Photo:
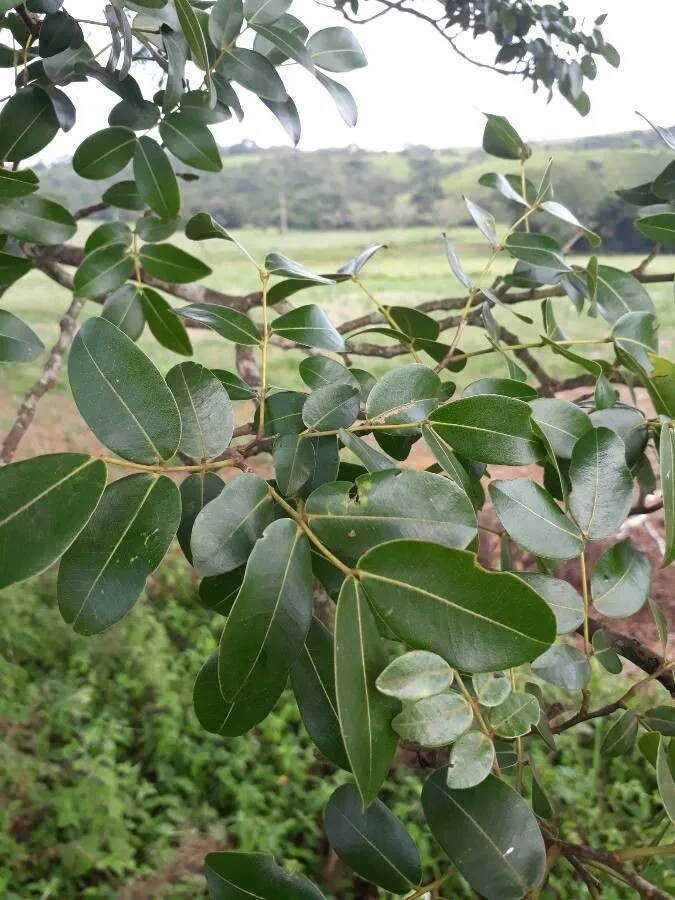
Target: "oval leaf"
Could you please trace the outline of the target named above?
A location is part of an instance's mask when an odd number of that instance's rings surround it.
[[[260,343],[261,337],[257,328],[248,316],[235,310],[215,304],[194,304],[178,310],[179,314],[188,320],[198,322],[211,328],[226,339],[239,344],[254,346]]]
[[[495,759],[495,751],[493,743],[488,736],[479,731],[473,731],[461,736],[453,746],[447,771],[446,783],[448,788],[456,790],[463,790],[476,786],[485,780],[491,772]]]
[[[631,475],[626,465],[624,442],[612,431],[602,427],[587,432],[574,446],[569,472],[572,489],[569,499],[570,511],[584,534],[592,539],[602,539],[612,536],[624,522],[630,509],[633,484]]]
[[[84,178],[95,180],[108,178],[118,173],[130,162],[136,149],[137,139],[133,131],[127,127],[114,126],[97,132],[89,136],[76,150],[72,162],[73,168],[77,174]]]
[[[392,720],[392,727],[403,739],[416,742],[425,747],[441,747],[451,743],[471,726],[473,719],[473,713],[470,705],[460,695],[453,693],[443,693],[435,696],[427,697],[414,703],[405,705],[403,711]]]
[[[175,219],[180,213],[180,193],[176,177],[168,157],[156,141],[143,135],[136,143],[133,158],[134,177],[138,192],[145,202],[161,219]]]
[[[44,349],[43,343],[34,331],[20,319],[6,310],[0,310],[0,362],[27,362],[32,361],[39,357]]]
[[[443,659],[436,654],[425,651],[411,651],[392,661],[377,678],[376,683],[377,689],[382,693],[396,698],[402,701],[415,701],[438,694],[447,689],[453,681],[454,672]]]
[[[377,424],[412,424],[424,421],[429,413],[437,406],[439,401],[440,379],[432,369],[420,364],[412,364],[392,370],[378,380],[369,395],[366,408],[368,419]]]
[[[635,548],[629,539],[625,539],[604,553],[596,562],[591,577],[591,590],[594,607],[602,614],[608,617],[627,617],[637,612],[648,599],[651,580],[651,565],[648,556]]]
[[[305,305],[297,308],[277,318],[272,324],[272,329],[276,334],[298,343],[340,353],[345,350],[344,341],[323,311],[317,305]]]
[[[532,662],[532,670],[534,674],[548,683],[571,690],[580,690],[585,687],[590,679],[591,669],[588,659],[581,651],[574,647],[567,645],[560,645],[551,648],[540,657]]]

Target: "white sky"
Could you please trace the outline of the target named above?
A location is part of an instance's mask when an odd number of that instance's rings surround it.
[[[352,90],[359,108],[359,123],[353,130],[344,125],[328,96],[309,73],[296,66],[284,68],[282,75],[300,111],[303,128],[300,150],[356,144],[367,149],[396,150],[412,143],[441,147],[479,145],[484,123],[481,110],[507,115],[526,139],[553,139],[620,131],[645,127],[634,111],[640,110],[662,126],[675,122],[675,103],[672,98],[672,50],[675,31],[675,2],[671,0],[640,0],[637,11],[635,0],[568,0],[572,12],[590,20],[602,12],[610,12],[603,28],[606,38],[619,49],[623,61],[617,71],[600,59],[597,80],[585,83],[593,104],[590,115],[583,119],[556,93],[548,106],[544,89],[532,96],[530,84],[475,67],[456,56],[442,38],[425,23],[395,12],[369,25],[353,26],[369,60],[369,67],[338,77]],[[61,134],[48,149],[45,160],[65,156],[92,130],[105,127],[114,96],[91,82],[86,86],[74,85],[66,89],[78,107],[78,125],[67,135]],[[240,90],[246,116],[242,125],[232,120],[215,128],[216,139],[224,146],[249,138],[261,146],[289,143],[278,122],[256,98]],[[322,9],[311,0],[296,0],[291,10],[313,30],[342,23],[339,14]],[[489,36],[474,43],[465,35],[460,46],[490,62],[496,52]],[[70,13],[100,19],[102,4],[89,0],[71,0],[65,4]],[[88,28],[87,36],[95,50],[105,43],[104,29]]]

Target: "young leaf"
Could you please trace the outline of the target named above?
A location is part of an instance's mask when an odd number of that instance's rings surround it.
[[[391,766],[398,742],[389,722],[400,708],[399,702],[379,693],[375,686],[376,678],[385,666],[386,659],[375,620],[367,602],[363,589],[357,580],[349,578],[344,583],[339,596],[335,622],[335,666],[337,705],[341,730],[351,770],[355,778],[364,808],[372,803]]]
[[[596,561],[591,578],[591,590],[594,606],[603,616],[623,618],[634,614],[642,607],[648,598],[651,579],[651,567],[649,559],[645,554],[634,548],[630,540],[625,538],[607,551]]]
[[[473,675],[472,682],[476,698],[480,705],[487,707],[499,706],[508,697],[511,692],[512,687],[508,674],[504,672],[492,672]]]
[[[364,812],[357,788],[352,784],[344,784],[335,791],[328,802],[324,819],[327,838],[340,859],[362,878],[396,894],[406,893],[421,881],[422,867],[418,851],[404,827],[378,798]]]
[[[522,139],[507,119],[503,116],[484,113],[487,120],[483,136],[483,148],[485,152],[495,157],[507,159],[525,160],[531,156],[531,149]]]
[[[581,437],[576,443],[572,454],[569,472],[572,488],[569,500],[570,511],[585,536],[595,540],[611,537],[624,522],[630,509],[633,484],[631,475],[626,465],[624,443],[612,430],[602,427],[594,428]]]
[[[305,305],[290,311],[274,320],[271,327],[276,334],[301,344],[337,352],[342,352],[346,349],[343,339],[327,317],[321,308],[315,305]]]
[[[176,400],[181,417],[182,429],[179,450],[198,461],[216,458],[230,445],[234,427],[234,417],[232,404],[221,382],[207,369],[193,362],[185,362],[174,367],[166,374],[166,380]]]
[[[185,230],[186,237],[191,240],[197,241],[215,238],[233,242],[233,238],[229,234],[213,217],[206,213],[198,213],[189,220],[186,225]]]
[[[584,653],[575,647],[563,644],[551,648],[531,663],[533,673],[543,680],[551,684],[571,690],[580,690],[587,685],[591,675],[590,663]]]
[[[205,859],[205,871],[207,884],[213,900],[237,900],[252,895],[260,900],[313,900],[324,900],[323,894],[302,875],[290,874],[278,866],[272,856],[256,853],[230,852],[208,853]]]
[[[335,684],[333,636],[317,619],[312,619],[304,647],[291,669],[291,683],[301,717],[312,740],[323,755],[340,768],[349,771],[349,765],[339,724]]]
[[[472,201],[467,197],[463,197],[464,201],[468,211],[478,228],[488,241],[494,250],[499,246],[499,240],[496,233],[494,216]]]
[[[534,659],[550,646],[555,636],[555,619],[547,604],[527,585],[510,573],[491,573],[479,567],[474,554],[421,541],[396,540],[374,548],[360,558],[358,566],[362,587],[372,605],[398,637],[412,648],[428,650],[441,656],[452,666],[471,673],[500,670]]]
[[[161,562],[178,528],[181,512],[180,494],[177,487],[169,478],[148,473],[139,473],[121,479],[109,485],[89,522],[62,559],[59,571],[57,591],[60,614],[77,633],[87,635],[100,633],[122,618],[134,605],[148,577]]]
[[[186,356],[192,355],[193,350],[189,336],[177,313],[164,297],[152,288],[143,287],[138,294],[145,319],[153,335],[161,345],[176,353]]]
[[[218,496],[225,486],[224,481],[214,472],[193,472],[180,483],[180,494],[182,511],[177,533],[177,537],[180,547],[189,563],[193,562],[191,547],[191,539],[194,523],[198,515],[207,504]],[[201,587],[207,579],[203,579],[200,588],[200,598],[203,599]],[[218,599],[219,606],[215,611],[220,611],[221,595]],[[238,579],[237,590],[242,580]]]
[[[29,459],[0,468],[0,543],[3,555],[3,563],[0,569],[0,588],[19,582],[44,570],[64,552],[84,527],[98,504],[106,484],[106,468],[103,461],[93,459],[86,454],[68,453],[55,453]]]
[[[506,783],[491,775],[476,786],[461,790],[450,789],[447,785],[448,768],[441,768],[426,781],[422,794],[422,805],[430,830],[444,851],[473,889],[488,900],[518,900],[541,883],[546,866],[546,849],[536,820],[525,801]]]
[[[82,416],[100,441],[123,458],[144,464],[153,464],[172,458],[178,447],[181,430],[179,411],[166,383],[149,358],[117,327],[100,317],[87,320],[80,329],[73,342],[68,361],[68,373],[74,400]]]
[[[6,310],[0,310],[0,362],[27,362],[32,361],[39,357],[44,349],[43,343],[34,331],[20,319]]]
[[[182,308],[177,312],[183,317],[191,321],[195,321],[208,326],[224,338],[235,343],[252,346],[260,344],[261,337],[257,328],[248,316],[236,310],[215,304],[193,304]]]
[[[442,747],[451,743],[471,726],[473,719],[472,707],[458,694],[450,692],[424,698],[416,702],[405,705],[402,711],[392,721],[392,727],[404,740],[413,741],[425,747]]]
[[[451,752],[446,781],[447,787],[453,790],[464,790],[474,787],[484,781],[490,773],[495,759],[495,748],[489,737],[479,731],[472,731],[461,736],[455,743]]]
[[[425,651],[411,651],[393,660],[376,679],[376,687],[382,693],[403,701],[415,701],[441,693],[451,685],[455,673],[443,659],[436,654]]]

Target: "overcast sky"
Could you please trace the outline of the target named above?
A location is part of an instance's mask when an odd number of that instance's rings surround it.
[[[477,68],[459,58],[427,24],[394,12],[369,25],[353,27],[369,59],[369,67],[340,77],[353,93],[359,106],[359,123],[353,130],[343,124],[330,98],[309,74],[297,66],[283,68],[284,80],[299,109],[304,129],[299,148],[308,150],[357,144],[368,149],[396,150],[414,142],[440,148],[479,145],[484,122],[480,110],[506,115],[527,139],[556,139],[645,127],[634,111],[639,110],[661,125],[675,122],[675,102],[672,95],[672,59],[675,30],[675,2],[667,0],[591,0],[568,0],[572,12],[590,20],[602,12],[610,12],[604,27],[605,37],[619,49],[623,61],[618,71],[600,60],[598,78],[588,88],[592,102],[591,113],[584,120],[557,93],[547,106],[544,91],[532,96],[530,84]],[[94,84],[67,88],[78,105],[78,126],[68,135],[60,135],[47,151],[46,159],[67,155],[91,130],[106,126],[107,111],[116,100],[107,92]],[[262,147],[289,142],[271,113],[254,97],[241,90],[246,116],[243,123],[225,122],[215,131],[218,141],[225,146],[249,137]],[[321,8],[311,0],[295,0],[292,11],[313,30],[341,23],[338,14]],[[490,37],[474,42],[465,35],[461,48],[488,61],[494,58],[495,49]],[[103,4],[89,0],[70,0],[65,7],[72,13],[98,19]],[[96,50],[106,41],[103,29],[88,28],[87,36]]]

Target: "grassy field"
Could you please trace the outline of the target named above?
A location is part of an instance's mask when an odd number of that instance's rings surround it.
[[[363,273],[363,281],[381,302],[407,306],[442,297],[462,295],[462,291],[448,267],[440,234],[431,228],[369,232],[267,233],[242,231],[236,235],[259,261],[271,250],[278,250],[302,262],[314,271],[332,271],[372,242],[386,243],[388,248],[372,259]],[[58,319],[69,303],[67,292],[36,271],[12,286],[2,298],[2,306],[20,316],[35,328],[48,348],[56,337]],[[214,270],[207,283],[230,294],[246,293],[258,289],[257,273],[230,243],[220,242],[191,243],[178,233],[173,240],[201,258]],[[38,450],[52,449],[50,432],[56,448],[63,439],[69,445],[87,431],[69,402],[66,378],[60,378],[51,402],[43,403],[36,422],[44,431]],[[297,302],[314,302],[323,306],[336,324],[367,312],[373,306],[352,282],[327,288],[319,286],[298,295]],[[43,361],[5,369],[0,389],[0,430],[7,428],[22,394],[40,372]],[[233,347],[210,331],[192,332],[196,360],[210,367],[231,368],[233,364]],[[557,320],[571,337],[602,337],[609,332],[605,321],[578,317],[567,297],[555,299]],[[467,273],[475,275],[483,268],[487,255],[481,236],[472,229],[457,229],[452,235]],[[662,351],[667,353],[675,322],[671,285],[656,285],[650,288],[661,317]],[[475,359],[457,378],[460,387],[486,374],[507,374],[505,362],[496,353]],[[524,325],[504,310],[497,310],[496,317],[525,341],[537,339],[540,329],[540,312],[537,303],[527,303],[521,308],[536,320],[533,326]],[[287,353],[275,352],[272,357],[270,375],[273,386],[298,387],[297,374]],[[180,359],[160,346],[147,329],[139,343],[164,373]],[[470,328],[461,346],[466,351],[487,347],[482,331]],[[558,357],[546,360],[553,375],[578,374],[578,370]],[[355,362],[371,370],[377,377],[391,364],[380,360],[355,357]],[[601,259],[608,264],[627,269],[637,264],[637,257],[617,256]],[[655,261],[652,271],[666,271],[673,266],[668,256]],[[496,261],[494,273],[507,272],[511,262],[506,256]],[[91,302],[85,310],[85,316],[98,314],[100,308]],[[77,238],[83,241],[90,226],[86,226]]]

